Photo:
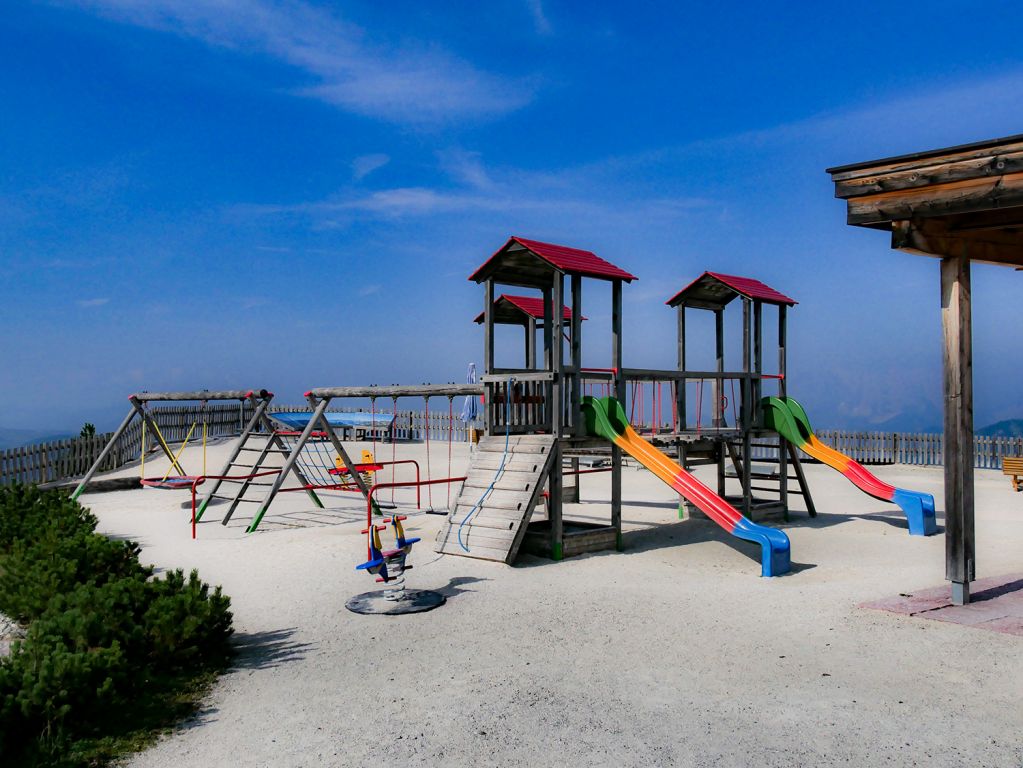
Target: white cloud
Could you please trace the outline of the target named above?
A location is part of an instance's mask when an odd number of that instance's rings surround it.
[[[379,292],[382,288],[382,286],[378,284],[371,284],[365,286],[358,291],[358,295],[361,297],[365,297]]]
[[[79,307],[86,308],[93,308],[103,306],[109,303],[110,299],[108,298],[94,298],[90,299],[79,300],[76,302]]]
[[[538,35],[549,36],[553,34],[553,28],[544,10],[542,0],[526,0],[529,11],[533,19],[534,28]]]
[[[188,0],[64,0],[118,22],[163,31],[243,53],[270,56],[305,73],[314,83],[298,89],[297,93],[324,101],[361,115],[402,124],[433,125],[498,116],[520,108],[533,99],[530,84],[486,72],[429,41],[390,48],[370,40],[363,29],[340,19],[336,14],[301,0]]]
[[[353,174],[353,178],[357,181],[363,179],[371,173],[381,168],[390,162],[390,157],[382,153],[364,155],[357,157],[353,160],[351,165]]]

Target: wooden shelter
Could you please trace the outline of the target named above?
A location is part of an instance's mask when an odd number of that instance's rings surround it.
[[[1023,134],[999,139],[830,168],[836,197],[847,202],[847,224],[891,232],[891,248],[939,258],[944,346],[944,394],[946,549],[946,577],[952,584],[952,599],[959,605],[970,601],[970,583],[975,579],[974,523],[972,347],[970,261],[1023,268]]]

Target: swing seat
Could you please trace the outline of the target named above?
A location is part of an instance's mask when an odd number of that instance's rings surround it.
[[[190,488],[197,478],[196,476],[170,476],[166,478],[143,478],[139,481],[141,486],[162,489],[185,489]]]
[[[356,471],[360,473],[367,472],[376,472],[383,469],[383,465],[377,464],[356,464],[355,467]],[[329,474],[336,475],[346,475],[349,473],[347,467],[342,467],[328,470]]]

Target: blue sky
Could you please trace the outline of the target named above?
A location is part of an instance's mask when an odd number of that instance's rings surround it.
[[[482,305],[482,291],[465,277],[512,233],[590,249],[640,276],[625,292],[626,364],[667,368],[674,364],[674,317],[662,302],[705,269],[757,277],[800,301],[790,320],[790,388],[821,426],[868,426],[902,413],[928,424],[940,424],[940,334],[937,262],[889,250],[886,235],[847,227],[824,167],[1023,132],[1023,56],[1016,47],[991,44],[991,29],[1018,27],[1023,9],[1010,2],[713,4],[690,2],[634,4],[507,0],[488,3],[67,0],[7,5],[0,33],[0,335],[4,349],[0,386],[7,408],[0,426],[65,430],[89,419],[106,427],[119,416],[131,390],[266,386],[291,403],[312,386],[462,380],[467,363],[482,357],[481,332],[469,322]],[[1023,416],[1023,400],[1004,324],[1019,323],[1020,272],[979,265],[974,268],[976,422]],[[585,296],[587,363],[606,365],[608,301],[599,288]]]

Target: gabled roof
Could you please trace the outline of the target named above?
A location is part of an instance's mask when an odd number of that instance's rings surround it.
[[[494,322],[501,324],[524,324],[529,317],[543,321],[544,315],[543,298],[502,294],[494,300]],[[572,313],[569,307],[563,306],[562,317],[563,323],[567,325],[571,322]],[[484,323],[484,314],[482,311],[473,321],[478,324]],[[581,320],[587,319],[584,315]]]
[[[490,278],[506,284],[532,286],[549,285],[550,275],[554,270],[567,275],[577,275],[608,280],[622,280],[628,283],[638,278],[588,251],[513,236],[468,278],[478,283]]]
[[[698,308],[717,309],[723,307],[738,296],[777,305],[793,306],[798,302],[754,279],[717,273],[707,271],[668,300],[666,304],[673,307],[682,304]]]

